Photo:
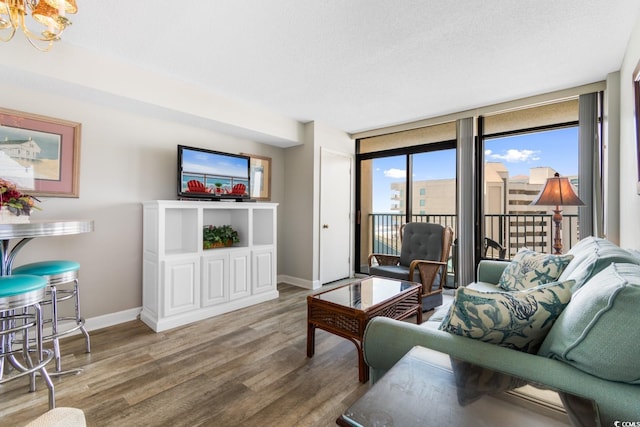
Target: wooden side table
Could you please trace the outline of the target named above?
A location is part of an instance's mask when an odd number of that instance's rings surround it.
[[[359,382],[368,382],[369,376],[368,367],[363,359],[362,340],[366,326],[369,320],[377,316],[382,316],[401,320],[416,314],[418,324],[422,323],[421,284],[417,283],[372,276],[368,278],[345,284],[336,288],[311,295],[307,297],[308,318],[307,333],[307,357],[313,357],[315,348],[315,329],[319,328],[352,341],[355,344],[358,354]]]

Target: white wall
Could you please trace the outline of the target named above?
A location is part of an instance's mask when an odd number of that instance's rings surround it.
[[[620,185],[620,246],[627,248],[640,248],[640,197],[637,190],[638,175],[637,152],[636,144],[632,74],[640,59],[640,17],[639,17],[630,40],[620,72],[620,162],[619,167]]]

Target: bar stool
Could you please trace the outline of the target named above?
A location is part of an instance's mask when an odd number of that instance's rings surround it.
[[[45,319],[44,323],[51,323],[51,334],[43,337],[43,341],[53,341],[56,369],[56,373],[61,374],[67,372],[62,372],[59,342],[60,337],[79,330],[85,335],[86,353],[90,353],[90,337],[84,325],[85,321],[80,315],[80,302],[78,280],[78,271],[81,265],[75,261],[63,260],[52,260],[27,264],[14,268],[12,274],[25,274],[34,275],[44,278],[48,283],[50,298],[42,303],[51,305],[51,319]],[[59,313],[59,303],[73,298],[75,303],[75,317],[62,316]],[[61,330],[59,322],[70,320],[74,322],[73,326]],[[79,373],[79,369],[70,372]],[[72,284],[71,289],[65,286]]]
[[[36,388],[35,380],[36,372],[40,373],[49,390],[49,408],[53,409],[55,405],[55,397],[54,386],[44,366],[52,359],[54,354],[51,350],[43,349],[42,343],[43,325],[42,312],[40,304],[46,297],[45,290],[47,283],[44,278],[32,275],[14,275],[12,276],[0,276],[0,384],[26,375],[30,377],[30,391],[34,392]],[[36,364],[32,359],[30,354],[33,350],[29,347],[31,341],[35,341]],[[35,328],[35,339],[29,340],[30,328]],[[22,333],[21,344],[18,349],[16,335]]]

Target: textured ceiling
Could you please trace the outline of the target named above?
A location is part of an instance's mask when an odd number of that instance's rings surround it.
[[[269,109],[302,122],[317,120],[350,133],[411,121],[604,80],[608,73],[619,69],[633,27],[640,13],[639,0],[386,0],[222,0],[183,2],[172,0],[78,1],[79,12],[63,41],[117,58],[176,79],[198,85],[211,91]]]

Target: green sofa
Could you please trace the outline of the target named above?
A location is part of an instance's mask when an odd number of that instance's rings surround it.
[[[370,377],[373,384],[414,346],[418,345],[436,350],[488,368],[498,369],[536,383],[592,399],[597,403],[604,425],[612,425],[616,421],[640,422],[640,259],[637,252],[625,250],[604,239],[589,237],[582,240],[567,253],[574,256],[557,280],[574,280],[571,299],[548,332],[536,355],[438,330],[440,323],[449,310],[445,306],[421,325],[384,318],[375,318],[368,324],[363,341],[364,357],[370,368]],[[477,281],[467,286],[473,289],[484,291],[497,291],[500,277],[509,262],[485,260],[478,265]]]

